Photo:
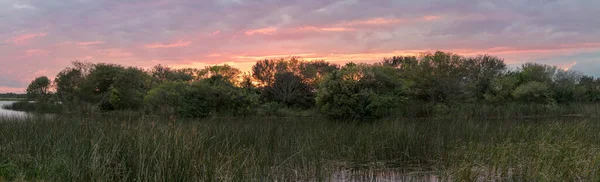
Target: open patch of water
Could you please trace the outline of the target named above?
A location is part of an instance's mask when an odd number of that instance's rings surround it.
[[[5,106],[10,105],[18,101],[0,101],[0,117],[9,118],[24,118],[28,116],[29,114],[26,112],[9,110],[2,108]]]

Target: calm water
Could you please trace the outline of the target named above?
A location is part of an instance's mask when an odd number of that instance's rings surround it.
[[[3,106],[8,105],[9,105],[16,102],[17,101],[0,101],[0,117],[13,117],[20,118],[28,116],[29,115],[25,112],[17,111],[7,110],[2,108]]]

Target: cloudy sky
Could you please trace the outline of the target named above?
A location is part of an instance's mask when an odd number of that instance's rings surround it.
[[[173,67],[193,67],[202,68],[207,65],[227,63],[246,71],[257,59],[293,56],[301,56],[307,59],[324,59],[334,63],[355,62],[373,62],[389,56],[440,50],[453,52],[469,56],[486,53],[504,58],[509,64],[516,65],[526,62],[538,62],[578,70],[590,75],[600,76],[600,20],[597,16],[600,11],[600,0],[424,0],[420,1],[406,0],[0,0],[0,92],[21,92],[34,77],[44,75],[51,77],[74,61],[105,62],[148,68],[157,64],[169,65]]]

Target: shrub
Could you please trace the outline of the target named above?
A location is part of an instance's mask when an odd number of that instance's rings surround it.
[[[339,71],[335,71],[327,75],[323,80],[317,93],[316,103],[322,113],[331,118],[338,119],[350,119],[379,118],[387,115],[395,108],[405,101],[405,96],[406,85],[399,77],[398,73],[394,68],[387,66],[356,65],[351,63],[345,66]]]
[[[275,76],[275,81],[272,85],[265,87],[263,96],[264,96],[266,100],[271,101],[278,102],[284,104],[289,107],[308,108],[314,106],[314,99],[315,97],[311,87],[307,84],[303,82],[302,78],[290,72],[283,73],[277,73]]]
[[[218,78],[210,78],[191,84],[180,82],[166,82],[149,91],[144,100],[148,111],[163,114],[179,115],[185,117],[206,117],[214,113],[225,113],[233,115],[249,115],[254,114],[254,109],[258,102],[258,95],[252,92],[233,86],[230,82],[222,80]]]
[[[181,82],[166,82],[159,85],[148,92],[144,99],[147,111],[159,114],[166,114],[171,115],[178,114],[178,110],[182,107],[183,103],[183,91],[187,90],[189,86],[185,83]]]
[[[543,104],[549,104],[554,103],[554,99],[552,97],[552,93],[548,86],[546,84],[534,81],[532,81],[521,85],[514,90],[512,94],[515,99],[519,101],[528,102],[538,103]]]

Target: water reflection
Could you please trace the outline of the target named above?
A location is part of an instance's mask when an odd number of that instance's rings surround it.
[[[0,101],[0,117],[15,118],[24,118],[28,116],[28,113],[20,111],[15,111],[4,109],[3,107],[7,105],[10,105],[16,102],[17,101]]]

